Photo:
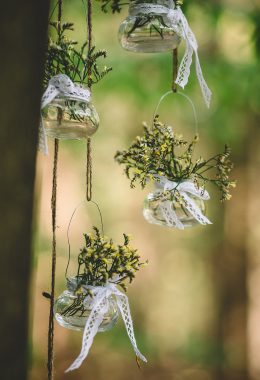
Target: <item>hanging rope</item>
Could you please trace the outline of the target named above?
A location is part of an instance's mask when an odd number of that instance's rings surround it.
[[[92,0],[87,0],[87,30],[88,50],[88,54],[89,54],[92,48]],[[91,66],[89,64],[88,71],[88,85],[90,89],[91,87],[91,74],[92,74],[91,70]]]
[[[51,281],[50,308],[49,316],[48,339],[48,360],[47,364],[48,374],[48,380],[53,380],[53,367],[54,345],[54,306],[55,288],[56,266],[56,218],[57,196],[57,173],[58,157],[59,143],[57,139],[55,139],[54,146],[53,176],[52,191],[51,205],[52,215],[52,258]]]
[[[92,199],[92,153],[91,142],[91,138],[88,138],[87,141],[87,159],[86,178],[86,197],[87,201],[91,201]]]
[[[169,91],[162,96],[159,101],[157,105],[153,114],[153,118],[151,122],[151,125],[153,125],[154,120],[156,116],[160,105],[164,98],[170,94],[174,93],[175,95],[177,92],[177,86],[176,81],[178,73],[178,48],[174,48],[172,52],[172,78],[171,91]]]
[[[173,72],[172,79],[172,90],[175,94],[177,91],[177,86],[176,81],[178,73],[178,48],[176,48],[173,50],[172,61]]]
[[[50,306],[49,318],[48,335],[48,357],[47,366],[48,376],[48,380],[53,380],[54,376],[53,375],[54,349],[54,309],[55,289],[56,267],[56,225],[57,203],[57,172],[58,162],[59,144],[59,140],[55,138],[54,143],[54,149],[53,170],[52,193],[51,203],[52,219],[52,250],[51,273],[51,283]],[[58,34],[60,35],[61,22],[62,10],[62,0],[58,0]],[[62,116],[62,111],[58,108],[58,121],[60,124]]]
[[[92,199],[92,156],[91,139],[89,136],[87,139],[87,152],[86,173],[86,197],[87,201],[91,201]],[[88,50],[88,56],[89,58],[91,52],[92,46],[92,0],[87,0],[87,17],[86,15],[87,21],[87,30]],[[91,64],[89,64],[88,69],[88,85],[89,89],[91,89],[92,83],[92,69]]]

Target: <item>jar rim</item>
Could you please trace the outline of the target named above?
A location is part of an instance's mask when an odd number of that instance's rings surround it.
[[[80,282],[77,277],[78,276],[69,276],[71,277],[67,277],[67,286],[68,290],[73,291],[75,291],[77,288]],[[81,283],[82,287],[97,288],[104,288],[107,286],[105,285],[96,285],[84,283]]]
[[[165,16],[166,16],[171,9],[175,9],[173,0],[134,0],[130,2],[129,9],[129,14],[133,16],[147,17],[148,15],[147,11],[149,10],[149,15],[160,16],[158,15]],[[143,10],[145,9],[146,11]]]
[[[91,101],[84,100],[80,98],[76,95],[75,96],[71,94],[59,94],[54,98],[54,102],[57,99],[66,99],[78,101],[82,102],[91,103]]]
[[[68,290],[75,291],[79,283],[79,282],[76,276],[70,276],[72,277],[67,277],[67,286]]]
[[[193,183],[193,179],[191,177],[189,178],[184,179],[180,180],[175,180],[171,179],[165,175],[157,175],[155,176],[159,179],[165,179],[169,181],[178,183],[179,185],[179,183],[190,182],[192,181]],[[160,181],[153,180],[155,181],[153,182],[160,184]]]
[[[174,3],[174,1],[172,0],[133,0],[132,2],[131,0],[129,7],[143,4],[147,4],[162,5],[172,7],[172,6]]]

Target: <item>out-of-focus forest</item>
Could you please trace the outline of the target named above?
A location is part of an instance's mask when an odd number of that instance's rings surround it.
[[[55,325],[55,380],[111,379],[182,380],[260,380],[260,255],[259,251],[260,233],[259,198],[260,178],[260,96],[260,6],[257,1],[227,0],[191,1],[185,0],[184,9],[190,24],[198,39],[200,59],[205,77],[214,94],[209,111],[204,105],[193,68],[185,93],[192,98],[198,112],[200,139],[198,151],[205,156],[220,152],[226,142],[232,147],[235,168],[233,176],[238,182],[231,201],[220,205],[219,194],[210,187],[211,199],[207,204],[207,215],[215,224],[181,231],[162,228],[147,223],[142,216],[143,199],[149,190],[131,189],[121,167],[114,162],[113,156],[117,149],[126,148],[135,136],[142,133],[142,121],[149,122],[160,97],[171,88],[172,72],[172,53],[154,54],[135,54],[124,51],[118,43],[117,34],[119,24],[127,16],[127,7],[119,14],[102,14],[99,3],[95,4],[93,16],[94,45],[107,50],[108,56],[104,64],[113,68],[112,72],[93,89],[93,98],[101,120],[99,130],[93,137],[93,185],[94,197],[102,211],[106,234],[121,243],[123,232],[133,234],[133,242],[149,265],[140,272],[128,291],[138,344],[149,361],[139,371],[122,320],[109,333],[101,333],[96,337],[89,356],[79,370],[64,374],[65,370],[77,356],[81,348],[81,334]],[[40,380],[46,377],[48,302],[41,293],[49,290],[51,265],[51,214],[50,210],[52,159],[52,142],[49,157],[38,155],[36,190],[36,218],[34,244],[34,276],[32,286],[30,380]],[[66,232],[70,217],[75,207],[85,197],[85,174],[86,146],[84,141],[69,141],[60,143],[60,156],[58,172],[58,223],[57,296],[64,290],[66,283],[64,275],[68,252]],[[172,95],[160,108],[161,119],[172,126],[186,137],[192,137],[194,123],[190,107],[181,96]],[[79,210],[73,222],[71,231],[72,259],[70,274],[75,270],[77,253],[83,244],[83,234],[100,222],[94,206],[89,204]],[[75,31],[70,35],[82,42],[86,38],[85,5],[79,0],[64,0],[63,20],[75,22]],[[183,42],[179,52],[180,58],[185,50]]]

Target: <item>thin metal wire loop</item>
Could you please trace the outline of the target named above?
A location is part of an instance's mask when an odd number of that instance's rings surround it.
[[[70,218],[67,230],[67,234],[68,252],[68,260],[65,272],[65,278],[68,279],[68,271],[71,259],[71,251],[70,234],[70,230],[73,219],[78,209],[84,204],[88,204],[89,202],[93,203],[96,207],[97,208],[100,220],[100,222],[102,234],[104,237],[104,226],[102,214],[99,206],[98,203],[92,200],[88,201],[87,200],[83,200],[76,206]]]
[[[196,109],[194,104],[190,97],[185,94],[184,93],[179,91],[174,93],[173,91],[169,91],[164,94],[163,94],[158,103],[153,114],[153,121],[154,119],[158,113],[159,108],[164,99],[170,95],[178,96],[176,95],[178,95],[183,97],[188,101],[192,108],[194,119],[194,123],[195,133],[198,134],[198,118]]]

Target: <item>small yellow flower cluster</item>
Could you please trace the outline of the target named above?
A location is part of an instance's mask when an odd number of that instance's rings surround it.
[[[100,231],[95,227],[93,227],[95,234],[90,233],[84,235],[85,239],[85,246],[82,248],[78,257],[78,272],[77,276],[79,285],[79,289],[84,284],[96,286],[103,286],[109,281],[118,284],[126,291],[125,281],[127,280],[131,283],[134,278],[136,273],[145,263],[140,262],[140,257],[136,249],[132,248],[130,244],[130,237],[124,234],[124,241],[123,245],[118,245],[114,244],[113,240],[105,236],[101,236]]]

